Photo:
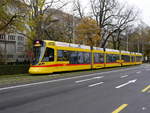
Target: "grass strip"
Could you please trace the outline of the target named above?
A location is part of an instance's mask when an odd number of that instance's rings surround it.
[[[95,73],[107,71],[109,71],[123,69],[132,67],[136,67],[134,66],[125,66],[127,67],[123,67],[107,68],[98,69],[90,70],[84,70],[80,71],[68,72],[55,73],[47,75],[37,75],[23,74],[7,75],[1,75],[0,78],[0,85],[1,87],[6,86],[20,84],[29,83],[41,81],[56,79],[61,78],[69,77],[78,76],[90,74]]]

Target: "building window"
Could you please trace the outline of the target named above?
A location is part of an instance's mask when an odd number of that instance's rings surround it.
[[[15,40],[15,35],[9,35],[8,38],[8,40]]]
[[[0,58],[3,58],[3,55],[0,55]]]
[[[23,42],[18,42],[17,45],[19,46],[23,46]]]
[[[22,47],[18,47],[17,50],[19,52],[23,52],[24,48]]]
[[[13,55],[7,55],[7,58],[13,58]]]
[[[25,40],[24,39],[24,37],[20,36],[18,36],[18,40],[21,41]]]
[[[19,55],[18,58],[24,58],[24,55]]]
[[[0,34],[0,40],[5,40],[5,34]]]

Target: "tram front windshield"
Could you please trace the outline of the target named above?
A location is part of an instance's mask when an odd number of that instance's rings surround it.
[[[32,64],[35,65],[41,60],[45,50],[45,48],[40,46],[41,47],[34,47],[33,50],[34,56]]]

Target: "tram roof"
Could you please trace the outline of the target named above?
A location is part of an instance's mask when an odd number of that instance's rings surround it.
[[[136,53],[136,55],[142,55],[142,53]]]
[[[77,48],[86,49],[90,49],[90,46],[83,45],[70,43],[55,41],[47,40],[43,40],[48,43],[48,42],[52,43],[51,42],[55,43],[56,46],[69,47]],[[129,54],[132,53],[130,54],[143,55],[141,53],[131,52],[122,50],[121,49],[121,53],[125,53]],[[119,50],[111,49],[106,48],[105,51],[108,52],[120,52]],[[99,50],[103,51],[105,49],[97,47],[93,47],[94,50]]]
[[[128,51],[121,50],[121,53],[125,53],[130,54],[130,52]]]
[[[136,52],[129,52],[132,54],[136,54]]]
[[[119,50],[111,49],[106,48],[105,51],[108,52],[121,52]]]
[[[47,42],[54,42],[56,46],[69,47],[77,48],[86,49],[90,49],[90,46],[83,45],[70,43],[62,42],[54,41],[44,40]],[[94,50],[99,50],[103,51],[103,48],[93,47]]]
[[[56,40],[55,45],[58,46],[68,47],[79,48],[86,49],[90,49],[90,46],[82,45],[70,43],[62,42],[57,42]]]

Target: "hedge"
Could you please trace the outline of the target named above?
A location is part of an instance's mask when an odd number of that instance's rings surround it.
[[[6,75],[17,74],[21,74],[28,73],[29,65],[25,65],[21,64],[19,65],[0,65],[0,75]]]

